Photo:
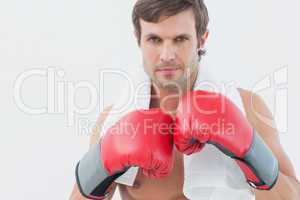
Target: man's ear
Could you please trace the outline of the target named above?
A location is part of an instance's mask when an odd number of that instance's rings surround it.
[[[208,38],[209,33],[208,29],[201,37],[199,40],[199,44],[198,45],[200,49],[203,49],[205,45]]]

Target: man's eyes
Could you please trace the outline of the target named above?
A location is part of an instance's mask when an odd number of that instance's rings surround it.
[[[157,44],[161,42],[161,39],[157,37],[151,37],[147,40],[153,43]]]
[[[152,43],[157,44],[162,43],[162,39],[158,37],[152,37],[148,38],[148,41]],[[188,38],[183,36],[178,36],[180,37],[176,37],[174,40],[174,43],[180,43],[184,42],[188,40]]]
[[[181,36],[176,38],[175,37],[175,42],[178,43],[184,42],[184,41],[188,40],[188,38],[183,36]]]

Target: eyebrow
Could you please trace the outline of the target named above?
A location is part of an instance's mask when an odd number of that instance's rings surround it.
[[[174,37],[174,38],[183,37],[191,38],[192,36],[191,35],[186,33],[181,33],[183,34],[179,34]],[[154,33],[148,33],[150,34],[146,34],[145,37],[148,38],[155,37],[162,38],[160,36]]]

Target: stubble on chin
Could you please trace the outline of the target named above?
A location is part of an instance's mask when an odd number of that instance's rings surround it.
[[[197,71],[194,71],[194,72],[189,69],[186,70],[188,71],[184,71],[178,78],[173,80],[169,80],[161,81],[154,76],[152,77],[151,78],[152,83],[159,89],[161,89],[169,92],[170,93],[184,94],[185,93],[193,87],[194,80],[197,74]]]
[[[145,61],[143,61],[145,71],[150,78],[153,85],[154,84],[158,89],[162,89],[170,92],[171,93],[178,93],[183,94],[187,91],[192,89],[193,85],[198,73],[199,69],[199,64],[197,59],[196,59],[185,68],[183,66],[183,71],[181,75],[177,78],[172,80],[159,80],[159,79],[155,74],[155,67],[149,67]]]

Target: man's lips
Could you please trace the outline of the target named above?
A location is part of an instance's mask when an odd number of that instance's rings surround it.
[[[159,68],[155,70],[155,72],[163,75],[172,75],[176,73],[176,71],[180,69],[179,67],[161,67],[163,68]]]

